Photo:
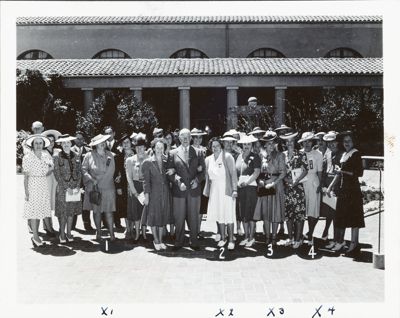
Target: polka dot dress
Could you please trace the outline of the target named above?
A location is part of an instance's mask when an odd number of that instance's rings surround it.
[[[29,200],[24,203],[24,219],[41,219],[51,216],[50,195],[46,175],[49,169],[53,164],[51,156],[45,152],[43,152],[40,160],[32,151],[23,157],[22,166],[23,170],[28,176],[28,182]]]

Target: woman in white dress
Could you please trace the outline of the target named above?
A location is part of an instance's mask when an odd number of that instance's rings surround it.
[[[219,248],[226,244],[226,226],[228,231],[228,249],[233,251],[234,247],[233,231],[234,229],[234,222],[236,215],[237,178],[234,159],[231,154],[225,152],[222,148],[222,142],[216,138],[212,138],[209,143],[209,145],[213,153],[205,159],[206,167],[206,182],[204,190],[204,195],[209,197],[207,213],[207,219],[209,220],[218,222],[219,229],[221,234],[221,239],[218,244]]]
[[[39,236],[38,231],[40,219],[44,221],[49,229],[50,225],[49,219],[51,215],[50,197],[50,193],[46,177],[52,173],[54,168],[52,157],[45,151],[42,150],[50,145],[49,139],[41,135],[33,135],[26,140],[26,145],[32,148],[32,152],[27,152],[23,159],[22,164],[24,175],[25,201],[24,208],[24,218],[30,220],[33,232],[33,236],[31,239],[34,247],[42,246],[43,243]]]

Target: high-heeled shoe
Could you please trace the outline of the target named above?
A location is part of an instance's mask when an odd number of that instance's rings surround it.
[[[31,237],[31,240],[34,247],[40,247],[44,245],[45,244],[41,241],[37,241],[33,238],[35,237]]]
[[[154,240],[153,243],[155,250],[160,251],[161,249],[160,243],[159,245],[157,242],[156,244]]]
[[[353,255],[360,251],[360,247],[358,243],[351,242],[351,243],[348,249],[345,254],[348,255]]]
[[[62,239],[61,236],[59,236],[59,240],[60,244],[65,244],[66,243],[66,239]]]
[[[69,242],[73,242],[74,240],[73,236],[72,235],[68,235],[67,233],[66,238],[66,240]]]

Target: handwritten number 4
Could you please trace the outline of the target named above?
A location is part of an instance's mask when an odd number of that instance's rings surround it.
[[[314,251],[314,245],[312,245],[308,254],[308,255],[312,257],[313,260],[316,254]]]
[[[219,259],[225,259],[225,256],[223,254],[225,250],[224,246],[223,248],[222,246],[220,249]]]

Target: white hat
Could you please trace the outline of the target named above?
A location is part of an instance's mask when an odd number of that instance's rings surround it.
[[[56,141],[61,135],[61,132],[58,131],[53,129],[49,129],[51,130],[47,130],[42,133],[42,135],[46,136],[47,137],[51,135],[53,135]]]
[[[42,135],[44,134],[36,134],[29,136],[26,140],[26,145],[32,148],[32,144],[35,138],[40,138],[42,139],[44,143],[44,147],[42,148],[47,148],[50,144],[50,140],[45,136]]]
[[[329,131],[328,133],[323,136],[323,140],[328,142],[331,141],[337,140],[336,139],[336,137],[338,133],[334,131]]]
[[[248,143],[252,143],[257,141],[259,140],[252,135],[244,135],[243,137],[242,135],[238,142],[240,144]]]
[[[71,136],[68,134],[62,134],[64,135],[60,135],[58,139],[55,141],[58,143],[69,141],[72,141],[78,139],[75,137]]]
[[[100,134],[92,138],[90,143],[89,144],[90,147],[92,147],[106,141],[110,138],[110,135],[104,135]]]
[[[193,128],[191,131],[191,136],[200,136],[207,135],[207,133],[202,131],[201,129]]]
[[[266,133],[266,131],[261,129],[260,127],[255,127],[250,133],[249,131],[249,135],[258,134],[262,134]]]
[[[278,137],[284,140],[292,139],[293,138],[297,136],[298,134],[298,132],[288,132],[286,133],[281,135]]]
[[[308,140],[312,140],[314,138],[314,134],[311,132],[304,132],[302,135],[300,140],[298,140],[298,143],[301,143]]]
[[[233,136],[230,131],[228,131],[224,133],[223,138],[219,139],[222,141],[236,141],[237,139],[233,137]]]

